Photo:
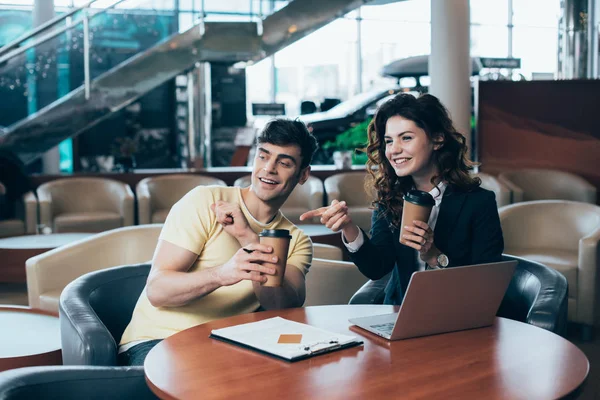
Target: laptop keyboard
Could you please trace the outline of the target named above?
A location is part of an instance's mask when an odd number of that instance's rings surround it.
[[[391,335],[392,332],[394,327],[395,323],[383,323],[385,324],[380,324],[370,325],[370,327],[378,331],[388,335]]]

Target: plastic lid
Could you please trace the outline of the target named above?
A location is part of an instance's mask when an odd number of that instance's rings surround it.
[[[266,237],[285,238],[291,238],[290,231],[286,229],[265,229],[258,235],[261,237]]]
[[[418,190],[412,190],[404,195],[404,200],[417,205],[434,207],[435,201],[433,197],[430,193]]]

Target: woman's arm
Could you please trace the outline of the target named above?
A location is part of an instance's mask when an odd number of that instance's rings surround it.
[[[482,193],[482,199],[475,212],[471,228],[473,241],[472,244],[472,263],[477,264],[501,261],[501,257],[504,250],[504,245],[503,236],[496,203],[495,196],[493,192],[486,191]]]
[[[392,270],[396,262],[395,245],[394,236],[387,220],[377,208],[373,213],[372,220],[371,237],[369,238],[363,231],[364,237],[364,244],[355,252],[350,254],[350,258],[364,275],[373,280],[380,279]]]

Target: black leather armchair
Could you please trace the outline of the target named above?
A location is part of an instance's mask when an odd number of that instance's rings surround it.
[[[503,255],[503,260],[517,260],[518,264],[512,279],[497,314],[499,316],[527,323],[548,330],[565,337],[567,324],[567,282],[565,277],[560,273],[540,263],[509,255]],[[349,304],[383,304],[384,290],[389,279],[389,274],[380,280],[368,282],[359,289],[350,300]]]
[[[60,298],[59,309],[63,363],[67,365],[96,365],[113,366],[117,365],[117,349],[122,335],[131,318],[134,307],[146,283],[150,268],[150,264],[139,264],[135,265],[115,267],[89,273],[78,278],[69,284],[62,293]]]
[[[58,400],[72,400],[137,399],[144,400],[157,398],[150,390],[146,384],[143,367],[113,367],[67,366],[60,367],[53,366],[49,367],[29,367],[10,370],[0,373],[0,400],[26,400],[35,399]]]

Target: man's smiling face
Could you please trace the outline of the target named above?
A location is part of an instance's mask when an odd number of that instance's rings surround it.
[[[279,146],[268,143],[260,143],[258,146],[254,163],[252,175],[252,189],[258,198],[265,202],[270,202],[276,200],[280,200],[282,197],[286,199],[298,183],[303,184],[308,177],[308,167],[301,171],[301,164],[302,160],[300,147],[296,145],[284,146]]]

